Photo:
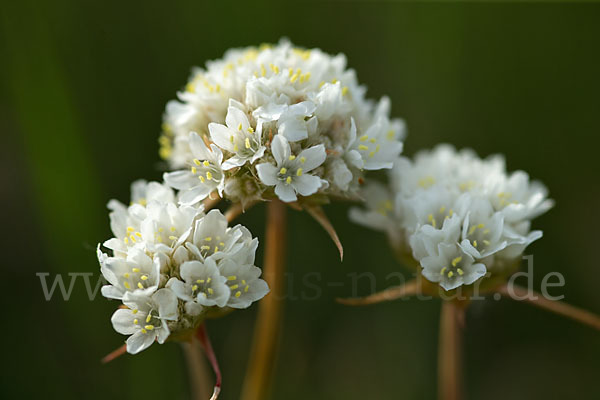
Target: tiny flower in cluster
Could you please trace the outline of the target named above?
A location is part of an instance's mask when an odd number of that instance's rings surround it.
[[[369,181],[364,190],[366,209],[353,209],[349,215],[356,222],[387,233],[393,246],[401,252],[408,254],[420,264],[422,275],[430,281],[437,283],[446,290],[451,290],[463,285],[471,284],[488,273],[500,275],[507,266],[513,265],[528,245],[542,236],[542,231],[530,230],[531,220],[551,208],[554,202],[547,198],[547,190],[544,185],[536,181],[531,181],[525,172],[519,171],[507,174],[503,157],[495,156],[482,160],[469,150],[457,151],[449,145],[440,145],[433,150],[420,153],[412,160],[400,156],[389,174],[389,186]]]
[[[113,313],[112,324],[117,332],[130,336],[127,342],[127,352],[134,354],[145,349],[155,342],[164,343],[171,335],[184,336],[200,325],[209,311],[213,315],[220,310],[246,308],[266,295],[270,289],[260,277],[262,271],[253,264],[258,242],[244,226],[229,227],[226,218],[216,209],[205,214],[202,206],[178,205],[175,193],[166,185],[155,182],[136,181],[132,186],[132,204],[127,206],[115,200],[109,202],[111,226],[115,237],[98,246],[98,258],[102,273],[108,283],[100,290],[105,297],[122,301],[124,307]],[[108,253],[103,252],[102,247],[108,249]]]
[[[321,197],[356,198],[364,170],[390,169],[401,151],[405,133],[403,121],[389,118],[390,102],[384,97],[377,105],[365,98],[365,88],[359,85],[354,71],[346,68],[345,55],[331,56],[318,49],[307,50],[294,47],[286,40],[277,45],[234,49],[227,52],[223,59],[207,63],[206,69],[196,69],[184,91],[178,93],[178,98],[167,105],[160,152],[174,171],[164,174],[164,181],[172,187],[183,191],[179,203],[192,206],[215,191],[233,201],[242,201],[275,198],[288,202],[311,198],[314,203]]]

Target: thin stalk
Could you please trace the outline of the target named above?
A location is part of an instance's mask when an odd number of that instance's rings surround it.
[[[525,301],[532,305],[565,317],[569,318],[598,330],[600,330],[600,316],[585,310],[581,309],[560,301],[551,300],[546,298],[541,294],[534,291],[530,291],[526,288],[514,285],[509,288],[505,285],[496,290],[504,297],[515,299]]]
[[[203,351],[199,342],[193,338],[188,342],[183,342],[182,345],[188,369],[191,395],[191,399],[196,400],[207,400],[210,396],[210,391],[211,383],[206,362],[203,356]]]
[[[226,210],[224,215],[228,222],[232,222],[234,220],[238,217],[248,209],[253,206],[256,202],[248,202],[244,204],[243,204],[239,202],[233,204]]]
[[[221,200],[221,198],[218,194],[217,192],[213,192],[202,202],[204,207],[205,212],[207,212],[218,205],[218,204]]]
[[[274,200],[267,204],[266,243],[263,271],[263,277],[269,285],[270,293],[260,301],[254,334],[252,348],[242,391],[242,400],[265,400],[269,393],[278,351],[283,317],[284,297],[285,292],[284,281],[287,223],[287,214],[286,205],[278,200]]]
[[[212,396],[211,395],[210,400],[216,400],[220,394],[222,381],[222,377],[219,365],[213,348],[210,339],[206,330],[206,325],[202,324],[198,329],[196,333],[196,336],[202,345],[205,354],[211,365],[216,378]]]
[[[398,286],[394,286],[384,290],[365,297],[353,298],[336,298],[336,302],[346,305],[357,306],[370,305],[386,301],[390,301],[414,295],[418,293],[420,289],[420,287],[417,281],[413,280],[403,285]]]
[[[127,350],[126,344],[124,344],[118,348],[101,359],[101,362],[104,364],[109,362],[117,358],[126,353],[126,348]]]
[[[464,322],[464,307],[456,302],[448,301],[443,301],[442,305],[440,321],[440,330],[438,356],[438,400],[460,400],[462,397],[462,326]]]

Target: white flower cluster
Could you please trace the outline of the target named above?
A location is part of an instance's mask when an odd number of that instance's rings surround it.
[[[253,264],[258,242],[247,229],[240,225],[228,228],[226,219],[217,209],[204,214],[202,206],[178,205],[176,195],[168,186],[155,182],[135,181],[132,186],[132,201],[129,207],[115,200],[109,201],[111,228],[114,236],[103,244],[112,254],[105,254],[98,245],[98,257],[103,275],[109,284],[101,288],[102,294],[108,298],[121,300],[124,306],[113,314],[112,323],[117,332],[130,336],[127,341],[127,352],[134,354],[146,349],[155,341],[162,343],[172,334],[177,335],[184,334],[197,327],[208,313],[228,308],[245,308],[268,293],[267,283],[259,278],[261,270]]]
[[[286,202],[317,194],[344,198],[355,197],[364,170],[389,169],[402,150],[404,127],[403,121],[389,118],[390,102],[386,97],[377,104],[365,99],[365,88],[358,84],[354,70],[346,68],[345,55],[330,56],[317,49],[307,50],[294,47],[286,40],[277,45],[228,50],[223,59],[207,63],[206,69],[196,69],[183,92],[178,93],[178,100],[169,102],[166,111],[160,152],[175,172],[165,174],[164,181],[172,187],[183,191],[180,202],[186,205],[194,204],[215,191],[235,201],[277,197]]]
[[[393,245],[402,249],[420,263],[424,277],[448,290],[473,283],[488,273],[499,273],[521,255],[525,247],[542,236],[542,231],[530,231],[531,220],[551,208],[554,203],[547,198],[547,189],[539,182],[531,181],[525,172],[519,170],[507,175],[504,159],[499,155],[483,160],[469,150],[457,151],[449,145],[440,145],[433,150],[417,154],[413,161],[403,157],[398,159],[389,175],[391,183],[387,186],[374,182],[369,182],[363,191],[367,206],[366,210],[352,209],[350,215],[355,222],[387,232]]]

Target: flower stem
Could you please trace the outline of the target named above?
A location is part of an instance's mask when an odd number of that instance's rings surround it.
[[[438,356],[438,400],[460,400],[462,397],[462,328],[464,321],[464,308],[461,304],[451,301],[443,301],[442,305],[440,321],[440,330]]]
[[[284,296],[285,292],[284,281],[287,223],[287,214],[286,205],[278,200],[274,200],[267,204],[266,243],[263,276],[270,288],[270,294],[260,301],[255,328],[252,348],[242,391],[242,400],[263,400],[267,398],[270,388],[277,356],[283,316]]]
[[[581,309],[560,301],[551,300],[546,298],[541,294],[534,291],[530,291],[526,288],[514,285],[509,288],[506,284],[497,290],[502,296],[519,300],[523,300],[533,305],[551,312],[567,317],[596,329],[600,331],[600,316],[585,310]]]
[[[207,358],[211,365],[215,374],[216,380],[212,396],[211,395],[210,400],[216,400],[218,397],[221,390],[222,377],[219,365],[213,348],[210,339],[206,330],[206,325],[202,324],[197,330],[196,335],[201,344],[203,348]]]
[[[417,281],[413,280],[406,283],[406,284],[398,286],[394,286],[384,290],[365,297],[349,298],[336,298],[337,302],[345,305],[360,306],[374,304],[386,301],[390,301],[405,297],[411,296],[419,293],[420,287]]]
[[[188,368],[191,394],[191,399],[196,400],[207,400],[210,396],[210,389],[211,385],[208,370],[200,343],[193,337],[189,342],[182,342],[182,345]]]

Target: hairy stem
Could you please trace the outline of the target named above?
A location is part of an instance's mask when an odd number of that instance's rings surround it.
[[[287,214],[286,205],[278,200],[273,200],[267,206],[266,237],[266,244],[263,271],[263,277],[269,285],[270,293],[260,301],[254,334],[252,348],[242,391],[242,400],[263,400],[267,398],[270,388],[278,351],[282,325],[284,300],[284,279],[286,244],[287,222]]]
[[[600,316],[585,310],[581,309],[560,301],[551,300],[546,298],[541,294],[534,291],[530,291],[526,288],[514,285],[509,286],[505,285],[496,290],[505,297],[528,302],[528,303],[551,312],[567,317],[596,329],[600,331]]]
[[[190,399],[197,400],[207,400],[210,396],[210,391],[211,383],[205,359],[204,359],[201,345],[194,337],[188,342],[182,342],[185,357],[189,374],[190,389],[191,395]]]
[[[440,327],[438,357],[438,400],[460,400],[462,396],[462,327],[464,323],[464,307],[460,304],[450,301],[443,301],[440,320]]]

